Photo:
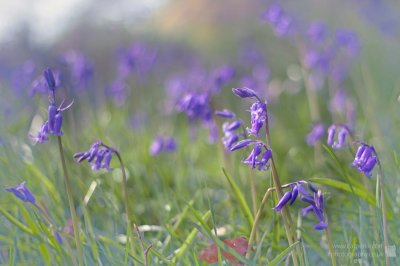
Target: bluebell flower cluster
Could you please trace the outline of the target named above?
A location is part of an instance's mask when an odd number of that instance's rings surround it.
[[[352,164],[352,166],[356,168],[365,175],[370,178],[372,177],[372,172],[375,166],[378,162],[378,160],[375,149],[371,144],[371,146],[364,143],[361,143],[361,144],[358,149],[354,160]]]
[[[62,112],[66,110],[71,107],[73,103],[72,103],[65,107],[62,107],[64,100],[58,108],[56,105],[54,97],[55,91],[57,84],[52,71],[49,67],[44,72],[44,78],[46,81],[49,92],[49,100],[50,104],[48,108],[48,120],[42,125],[40,130],[36,136],[29,135],[35,142],[39,143],[43,143],[48,140],[48,134],[59,136],[63,135],[62,128],[63,119]]]
[[[153,141],[150,147],[149,151],[151,156],[156,156],[162,153],[170,153],[175,152],[177,148],[177,144],[175,138],[171,137],[157,136]]]
[[[113,148],[109,147],[105,145],[100,141],[95,141],[92,145],[88,151],[75,153],[73,157],[75,158],[78,163],[80,163],[85,160],[88,161],[91,166],[92,170],[96,171],[102,169],[106,169],[104,170],[111,171],[112,169],[110,166],[112,155],[117,151]]]
[[[239,138],[225,133],[225,137],[226,144],[230,144],[230,151],[234,151],[245,147],[254,146],[251,152],[246,159],[242,160],[243,163],[250,165],[252,169],[256,168],[261,171],[262,170],[268,170],[270,167],[270,161],[272,157],[272,153],[268,146],[261,141],[246,138],[245,140],[238,141]],[[262,102],[254,90],[246,87],[241,88],[235,88],[232,90],[235,95],[242,98],[252,98],[256,100],[252,105],[249,110],[251,114],[251,123],[252,127],[247,129],[247,133],[252,136],[258,137],[261,129],[267,120],[267,107],[266,103]],[[241,125],[237,121],[236,123],[226,124],[224,132],[228,131],[229,134],[229,128],[237,128]],[[230,139],[226,137],[232,137]],[[227,145],[223,144],[227,147]]]
[[[305,181],[298,181],[296,182],[287,184],[281,187],[284,188],[290,188],[290,191],[285,192],[283,196],[278,203],[273,209],[278,212],[287,204],[292,205],[297,198],[310,205],[302,209],[302,215],[304,216],[313,211],[319,221],[315,226],[314,224],[314,229],[319,230],[324,230],[328,225],[324,217],[324,201],[322,192],[313,187],[311,184]],[[309,191],[302,186],[307,184]]]

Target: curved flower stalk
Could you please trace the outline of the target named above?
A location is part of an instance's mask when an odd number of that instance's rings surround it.
[[[86,160],[91,166],[92,170],[96,171],[102,169],[109,171],[113,170],[110,166],[112,155],[115,155],[119,161],[122,173],[123,180],[122,187],[123,185],[124,200],[127,228],[127,238],[126,245],[128,249],[130,243],[131,225],[131,221],[129,209],[128,189],[127,184],[127,176],[125,171],[125,167],[121,156],[118,150],[107,145],[100,141],[95,141],[87,151],[79,152],[74,154],[73,156],[78,163],[80,163]],[[128,258],[128,254],[126,254],[126,263]],[[132,250],[133,252],[133,245]]]
[[[79,265],[84,265],[83,253],[83,249],[79,234],[78,220],[73,199],[71,185],[65,158],[61,135],[63,135],[62,129],[63,119],[62,112],[66,110],[72,106],[72,103],[64,108],[63,106],[64,100],[57,109],[56,105],[55,91],[58,86],[57,80],[54,75],[52,69],[48,68],[43,71],[43,78],[47,84],[44,87],[48,90],[50,104],[48,110],[48,120],[42,125],[41,129],[36,136],[30,136],[37,142],[42,143],[48,140],[48,136],[49,134],[57,136],[59,150],[61,162],[64,174],[64,179],[70,211],[73,224],[74,235],[76,247],[78,251],[78,261]]]

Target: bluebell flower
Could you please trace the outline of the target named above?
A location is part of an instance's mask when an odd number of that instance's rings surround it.
[[[250,89],[246,87],[242,87],[244,88],[233,88],[232,90],[235,95],[239,97],[244,98],[257,97],[257,96],[254,90]]]
[[[328,225],[324,217],[324,202],[323,195],[321,190],[317,190],[309,183],[305,181],[299,181],[287,184],[281,187],[286,188],[291,188],[291,190],[284,193],[277,205],[272,209],[279,212],[287,204],[292,205],[297,198],[310,205],[302,209],[302,216],[304,216],[311,212],[314,212],[319,222],[314,226],[314,230],[324,230]],[[311,193],[304,188],[303,185],[307,185]]]
[[[4,189],[7,191],[13,193],[16,197],[25,202],[29,202],[30,203],[35,204],[35,198],[33,194],[31,192],[25,185],[26,181],[23,181],[22,183],[14,187],[6,188]]]
[[[157,136],[153,141],[150,147],[150,155],[154,156],[158,155],[162,153],[170,153],[176,151],[177,146],[176,141],[175,139],[171,137]]]
[[[30,135],[31,138],[36,142],[41,144],[48,140],[49,129],[48,122],[47,120],[41,127],[40,131],[35,135],[37,136]]]
[[[234,113],[230,111],[225,109],[226,110],[220,111],[215,111],[214,115],[215,114],[217,116],[225,118],[234,118],[235,116],[235,114]]]
[[[311,42],[321,42],[325,40],[327,31],[326,29],[326,25],[324,23],[320,22],[314,22],[310,24],[309,27],[307,31],[307,35],[309,38]]]
[[[346,147],[346,138],[349,134],[350,136],[350,131],[348,127],[346,125],[338,124],[333,124],[328,128],[328,132],[327,143],[330,146],[335,149],[339,149],[341,148]],[[336,132],[337,134],[337,140],[335,140]]]
[[[263,126],[267,118],[267,107],[266,103],[262,103],[261,101],[257,101],[250,107],[251,119],[251,123],[252,127],[251,128],[247,128],[248,133],[251,135],[258,137],[259,132],[260,130]]]
[[[325,133],[325,126],[321,123],[318,123],[314,124],[312,129],[310,133],[307,135],[306,140],[308,145],[312,146],[320,140]]]
[[[87,88],[93,77],[94,72],[93,65],[90,61],[82,52],[72,50],[67,52],[62,55],[62,61],[68,65],[71,75],[73,86],[79,88]]]
[[[370,146],[362,142],[358,149],[354,160],[352,164],[352,166],[357,168],[357,169],[368,177],[370,178],[372,176],[372,172],[374,168],[378,161],[376,153],[374,148],[372,145]]]
[[[116,151],[115,149],[103,144],[101,141],[97,141],[93,143],[88,151],[75,153],[73,157],[79,163],[84,162],[82,161],[87,160],[91,166],[92,170],[96,171],[102,169],[104,169],[108,171],[111,171],[110,165],[113,153],[117,152]]]

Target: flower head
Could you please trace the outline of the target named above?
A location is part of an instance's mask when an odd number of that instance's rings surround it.
[[[175,139],[171,137],[169,138],[162,136],[157,136],[154,140],[150,147],[150,154],[153,156],[159,155],[161,153],[170,153],[175,151],[177,147],[176,141]]]
[[[80,163],[85,160],[87,160],[91,166],[92,170],[96,171],[102,169],[106,169],[107,171],[111,171],[110,165],[113,153],[115,153],[118,151],[116,149],[109,147],[105,145],[100,141],[95,141],[97,142],[93,143],[89,150],[85,152],[81,152],[75,153],[73,157],[74,157],[77,162]]]
[[[4,189],[7,191],[13,193],[16,197],[25,202],[29,202],[33,204],[35,204],[35,198],[33,194],[31,192],[25,185],[26,182],[24,180],[22,183],[14,187],[6,188]]]
[[[259,132],[263,126],[267,118],[267,107],[266,103],[262,103],[261,101],[257,101],[250,107],[251,119],[251,123],[252,127],[251,128],[247,128],[248,133],[251,135],[258,137]]]
[[[324,218],[324,204],[323,195],[321,190],[317,190],[309,183],[305,181],[297,181],[299,182],[290,183],[282,187],[289,187],[292,189],[286,192],[279,201],[277,205],[273,209],[276,211],[281,211],[284,206],[288,203],[291,205],[294,203],[297,198],[306,203],[310,205],[302,209],[302,215],[304,216],[310,212],[314,212],[317,217],[319,221],[314,227],[314,229],[319,230],[323,230],[327,227],[327,223]],[[308,185],[308,189],[312,192],[311,193],[304,188],[303,185]]]
[[[325,126],[321,123],[317,123],[316,125],[315,123],[311,131],[307,136],[306,138],[307,144],[311,146],[315,145],[315,143],[319,141],[325,133]]]
[[[356,154],[354,161],[353,160],[352,166],[357,168],[357,169],[368,177],[372,177],[372,172],[375,166],[378,161],[376,153],[374,148],[372,145],[370,146],[364,143],[362,143],[359,147]]]
[[[328,131],[327,144],[331,146],[335,149],[339,149],[345,147],[346,147],[346,138],[349,134],[350,136],[350,131],[348,127],[346,125],[338,124],[332,124],[328,129]],[[337,131],[337,140],[335,140],[335,137]]]

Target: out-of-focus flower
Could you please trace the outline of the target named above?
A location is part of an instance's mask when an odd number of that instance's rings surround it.
[[[6,191],[13,193],[16,197],[25,202],[29,202],[30,203],[35,204],[35,198],[33,194],[31,192],[25,185],[26,181],[23,181],[22,183],[14,187],[5,188]]]
[[[41,127],[40,131],[34,136],[35,135],[30,135],[31,138],[36,142],[41,144],[48,140],[49,129],[48,122],[47,120]]]
[[[56,70],[52,70],[49,68],[47,68],[42,75],[32,82],[31,93],[33,95],[36,93],[41,93],[46,94],[53,91],[61,86],[62,74],[60,71]]]
[[[317,123],[313,125],[311,132],[307,135],[306,140],[308,145],[312,146],[320,140],[325,133],[325,126],[321,123]]]
[[[331,146],[335,149],[339,149],[345,147],[346,147],[346,138],[349,134],[350,136],[350,131],[348,127],[346,125],[338,124],[332,124],[328,129],[328,131],[327,144]],[[337,131],[337,140],[335,140],[335,137]]]
[[[175,139],[171,137],[157,136],[154,140],[150,147],[150,154],[153,156],[159,155],[161,153],[171,153],[176,151],[177,147],[176,141]]]
[[[327,33],[326,25],[324,23],[320,22],[315,22],[311,23],[307,31],[307,35],[309,38],[311,42],[322,42],[325,40]]]
[[[62,61],[67,64],[70,70],[73,86],[80,88],[87,88],[89,84],[93,78],[94,71],[93,69],[93,65],[90,61],[82,52],[78,51],[70,50],[62,55]]]
[[[377,156],[375,150],[373,146],[370,146],[362,142],[358,149],[354,160],[352,164],[353,167],[355,167],[361,172],[365,175],[370,178],[372,176],[372,172],[374,168],[378,161]]]

